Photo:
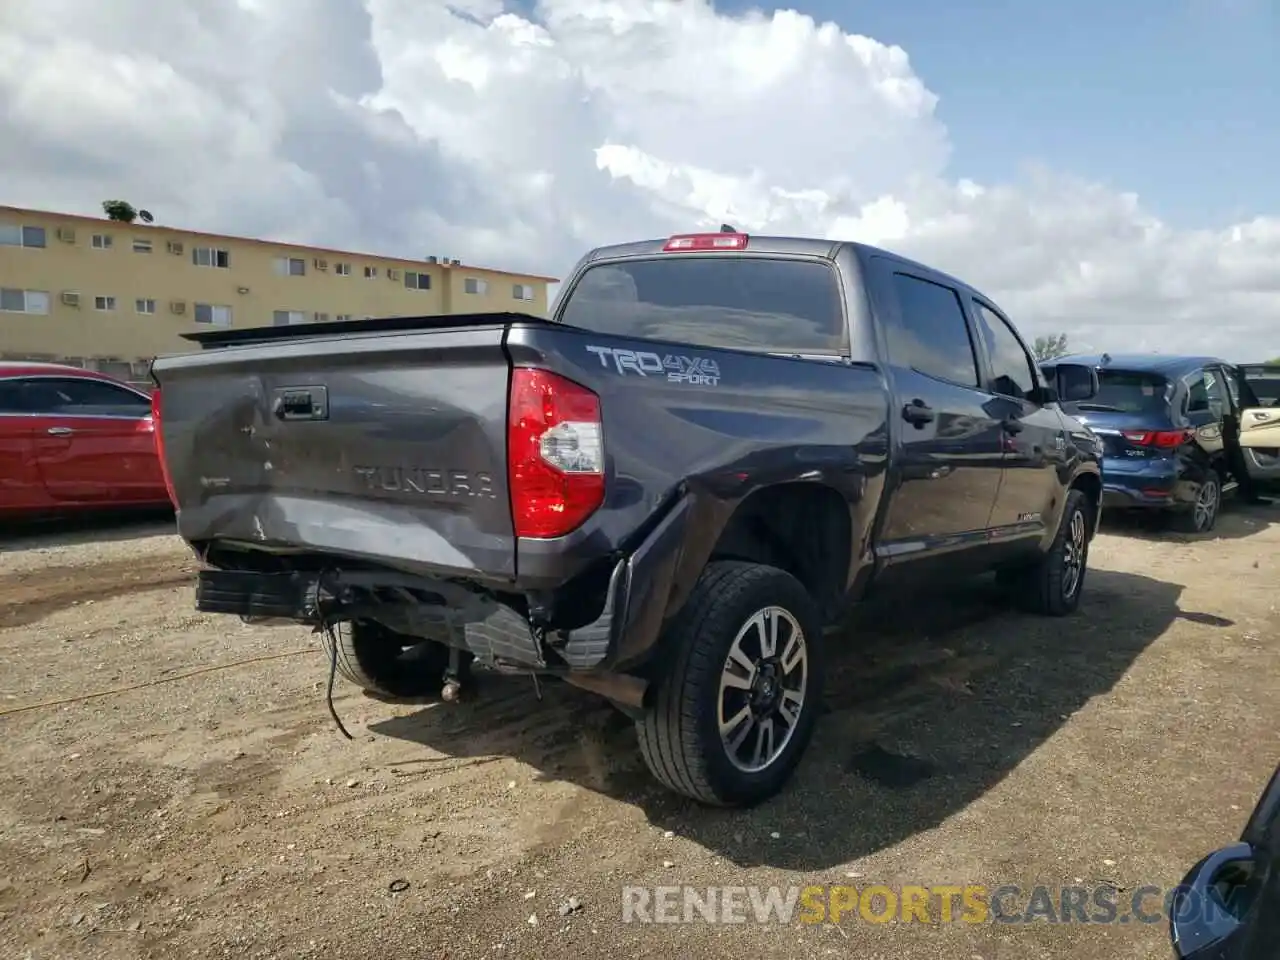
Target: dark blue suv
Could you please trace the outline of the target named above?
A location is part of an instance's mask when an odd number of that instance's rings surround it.
[[[1223,495],[1240,485],[1251,498],[1260,483],[1280,477],[1280,464],[1266,444],[1280,444],[1280,409],[1262,407],[1240,367],[1212,356],[1102,355],[1064,357],[1041,365],[1049,374],[1058,362],[1090,365],[1098,371],[1099,393],[1088,401],[1065,406],[1102,439],[1105,508],[1148,508],[1168,512],[1176,525],[1187,532],[1207,532],[1215,525]]]

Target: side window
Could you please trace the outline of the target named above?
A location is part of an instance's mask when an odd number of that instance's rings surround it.
[[[22,381],[14,380],[0,381],[0,415],[26,412],[22,395]]]
[[[23,400],[30,411],[48,415],[146,417],[150,411],[150,400],[125,388],[104,381],[74,378],[60,379],[49,378],[29,380],[23,387]]]
[[[980,331],[989,351],[993,377],[991,385],[993,392],[1018,399],[1026,399],[1036,385],[1033,362],[1005,319],[982,303],[974,300]]]
[[[975,355],[964,313],[957,292],[951,288],[900,273],[894,273],[894,282],[901,311],[900,322],[887,324],[885,330],[890,363],[930,376],[965,386],[978,387],[979,381]]]
[[[1228,398],[1223,376],[1219,368],[1210,367],[1205,370],[1204,377],[1208,402],[1208,408],[1216,418],[1221,419],[1229,409]]]
[[[1190,413],[1210,411],[1209,395],[1205,380],[1205,371],[1199,371],[1185,379],[1188,389],[1186,412]]]

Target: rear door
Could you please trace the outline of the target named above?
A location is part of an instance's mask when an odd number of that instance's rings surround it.
[[[21,379],[0,380],[0,511],[35,509],[49,505],[49,499],[35,462],[34,449],[34,422],[23,402]]]
[[[991,396],[982,386],[973,331],[968,323],[960,292],[946,283],[883,257],[871,258],[882,338],[893,381],[893,415],[897,431],[897,483],[890,492],[881,526],[879,551],[888,564],[989,545],[988,525],[999,484],[1003,455],[1002,430],[997,413],[990,408]]]
[[[1264,400],[1257,395],[1258,380],[1248,377],[1239,367],[1225,371],[1227,385],[1237,409],[1239,439],[1244,466],[1253,482],[1269,487],[1280,485],[1280,406],[1266,406]]]
[[[118,503],[162,501],[166,498],[154,444],[149,399],[136,391],[105,381],[83,377],[39,377],[29,379],[23,387],[25,405],[33,415],[35,460],[48,494],[57,503]]]

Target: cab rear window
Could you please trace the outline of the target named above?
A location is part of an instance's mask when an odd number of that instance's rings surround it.
[[[559,318],[563,323],[598,333],[771,353],[836,356],[845,350],[846,339],[840,289],[833,266],[825,262],[740,256],[722,257],[667,255],[657,258],[598,264],[587,269],[569,294]]]

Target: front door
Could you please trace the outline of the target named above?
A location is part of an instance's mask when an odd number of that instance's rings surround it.
[[[970,300],[977,328],[986,347],[989,366],[984,378],[990,397],[987,406],[1001,426],[1004,468],[990,523],[994,536],[1002,542],[1029,550],[1036,549],[1049,524],[1056,524],[1061,486],[1058,475],[1067,458],[1066,431],[1056,410],[1042,406],[1030,399],[1041,384],[1034,360],[1006,318],[991,304],[975,298]]]
[[[38,377],[24,383],[24,397],[28,409],[35,415],[33,427],[36,462],[50,498],[60,503],[135,502],[153,499],[157,487],[163,496],[164,487],[157,460],[151,428],[149,399],[134,391],[106,381],[74,377]]]
[[[1245,472],[1250,483],[1271,493],[1280,484],[1280,407],[1262,405],[1255,393],[1252,384],[1239,368],[1228,368],[1222,372],[1232,401],[1231,439],[1240,447],[1232,469]]]
[[[989,544],[988,524],[1000,478],[1003,439],[999,422],[986,405],[990,396],[981,388],[977,354],[959,293],[950,285],[912,273],[885,258],[872,258],[876,298],[893,385],[897,469],[880,530],[878,555],[888,565],[971,550],[984,555]]]

